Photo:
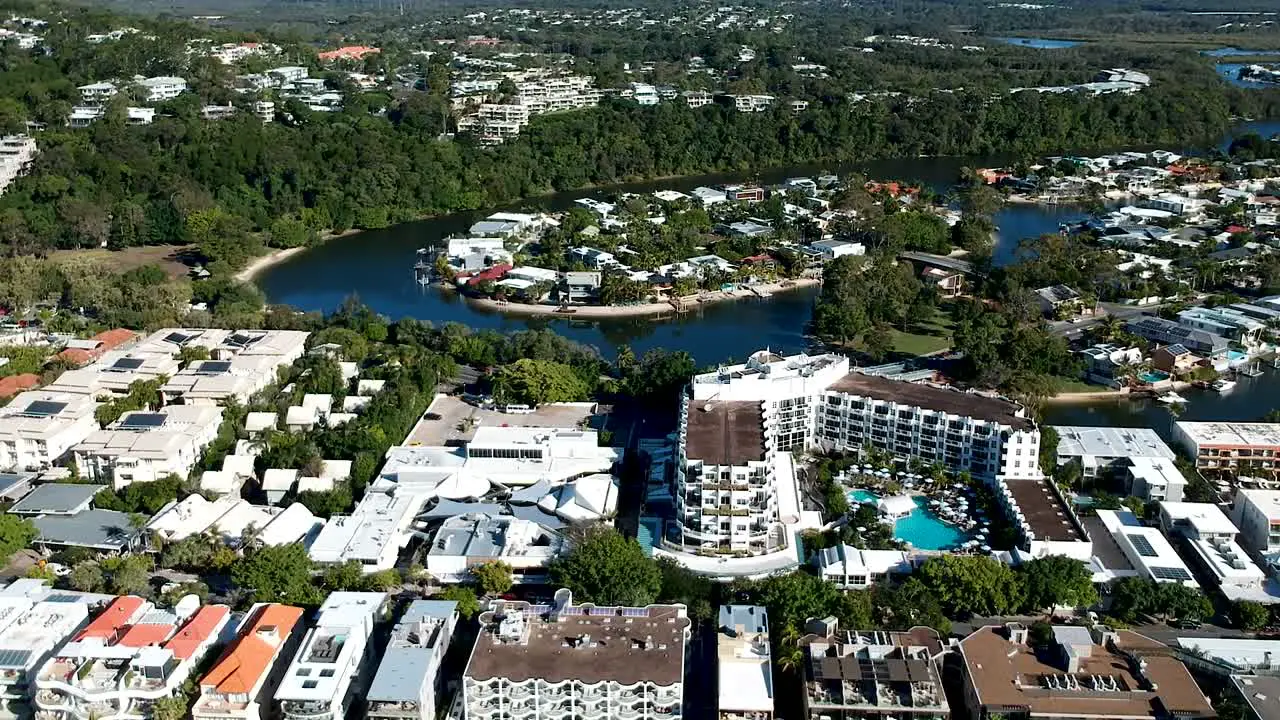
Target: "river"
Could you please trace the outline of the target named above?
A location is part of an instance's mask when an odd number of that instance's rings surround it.
[[[489,211],[451,215],[338,238],[266,269],[256,280],[271,302],[291,305],[304,310],[330,311],[352,294],[374,309],[393,318],[414,317],[437,324],[457,322],[479,329],[512,330],[547,327],[573,340],[596,346],[609,358],[623,344],[640,353],[653,348],[687,351],[703,365],[729,360],[737,361],[763,347],[794,353],[811,345],[804,332],[818,289],[809,289],[777,294],[769,300],[744,300],[703,306],[679,318],[620,319],[595,322],[504,315],[473,306],[451,291],[417,285],[411,272],[417,249],[464,230]],[[523,202],[512,207],[564,210],[577,198],[628,192],[649,192],[659,189],[689,190],[696,186],[749,179],[771,184],[793,176],[859,171],[872,178],[917,180],[943,192],[952,185],[962,165],[983,166],[1000,162],[998,158],[916,158],[843,166],[803,166],[769,170],[754,174],[724,174],[629,184],[611,188],[569,192]],[[1232,393],[1223,396],[1192,391],[1193,401],[1183,416],[1189,419],[1253,418],[1269,410],[1267,398],[1280,397],[1280,373],[1272,371],[1261,378],[1243,381]],[[1058,230],[1060,223],[1084,217],[1077,207],[1008,205],[998,214],[999,238],[994,252],[997,264],[1010,261],[1021,239]],[[1168,411],[1147,401],[1052,406],[1046,413],[1049,422],[1088,424],[1103,422],[1144,425],[1167,431]],[[1245,123],[1234,132],[1280,133],[1280,122]],[[1230,142],[1229,136],[1218,143],[1224,149]]]

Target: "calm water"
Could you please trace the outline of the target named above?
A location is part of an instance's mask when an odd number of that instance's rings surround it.
[[[1247,65],[1236,63],[1216,63],[1215,69],[1219,75],[1223,77],[1229,83],[1238,87],[1250,89],[1262,89],[1280,87],[1275,83],[1270,83],[1254,80],[1240,78],[1239,71]]]
[[[1075,47],[1083,43],[1079,41],[1065,40],[1047,38],[1009,37],[992,37],[990,39],[1012,45],[1023,47],[1038,49],[1062,49]]]
[[[1246,56],[1280,56],[1280,51],[1272,50],[1254,50],[1231,47],[1224,47],[1211,50],[1202,51],[1201,54],[1212,57],[1224,58]]]

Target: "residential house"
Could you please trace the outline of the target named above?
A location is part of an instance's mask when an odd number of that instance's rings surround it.
[[[307,631],[274,696],[284,720],[314,720],[319,717],[344,718],[359,698],[375,647],[371,641],[375,625],[383,618],[388,595],[380,592],[344,592],[331,593],[318,610],[314,626]]]
[[[368,720],[434,720],[438,714],[437,698],[443,694],[444,684],[441,669],[458,619],[457,602],[418,599],[412,602],[391,633],[391,637],[372,682],[365,695]]]
[[[1151,352],[1151,358],[1152,366],[1175,377],[1181,376],[1196,369],[1202,359],[1181,344],[1159,346]]]
[[[237,636],[226,649],[216,663],[200,681],[200,694],[191,711],[192,720],[270,720],[274,693],[280,678],[272,672],[279,658],[290,654],[302,632],[294,633],[305,612],[300,608],[276,604],[256,605],[249,612],[249,618],[243,623]]]

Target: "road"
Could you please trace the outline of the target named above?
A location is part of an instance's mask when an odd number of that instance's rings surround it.
[[[1092,316],[1076,322],[1068,321],[1054,321],[1049,323],[1050,332],[1061,335],[1072,341],[1076,341],[1080,339],[1085,330],[1103,322],[1109,317],[1115,317],[1123,321],[1145,314],[1154,314],[1160,309],[1166,306],[1177,304],[1176,302],[1162,303],[1140,306],[1106,302],[1099,302],[1097,306],[1098,311]],[[1197,305],[1202,302],[1202,298],[1195,298],[1185,303],[1188,307]]]

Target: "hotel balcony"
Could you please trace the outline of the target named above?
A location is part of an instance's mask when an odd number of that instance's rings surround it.
[[[285,718],[301,720],[334,720],[331,704],[327,702],[313,701],[285,701],[280,704]]]
[[[368,717],[389,718],[417,718],[421,717],[419,704],[415,702],[374,702],[369,704],[368,711]]]

